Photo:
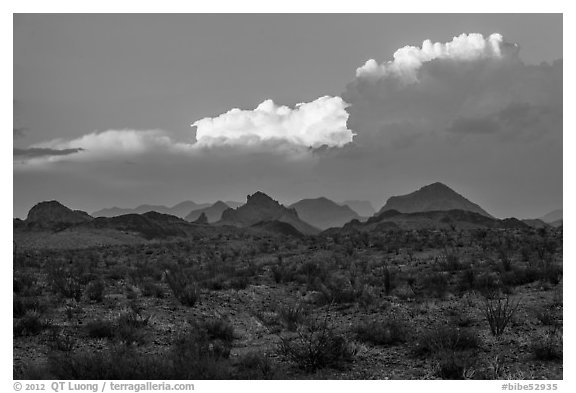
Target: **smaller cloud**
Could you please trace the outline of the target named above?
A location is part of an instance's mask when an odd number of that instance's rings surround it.
[[[31,148],[62,150],[71,150],[84,151],[83,156],[89,157],[92,156],[116,156],[135,155],[161,149],[169,149],[177,145],[166,132],[159,130],[109,130],[102,132],[95,132],[70,140],[57,139],[33,145]]]
[[[85,149],[79,148],[62,149],[40,148],[27,148],[23,149],[19,148],[14,148],[13,153],[14,157],[21,158],[29,159],[34,158],[58,156],[64,156],[77,153],[82,151]]]
[[[506,48],[514,48],[517,52],[517,47],[513,44],[505,44],[502,35],[495,33],[486,38],[481,34],[473,33],[471,34],[462,34],[453,38],[452,42],[442,43],[438,42],[432,43],[429,39],[423,42],[422,47],[406,46],[397,50],[393,56],[393,60],[380,64],[374,59],[369,60],[355,71],[357,78],[376,79],[394,78],[406,84],[418,82],[418,72],[422,65],[437,59],[465,62],[475,61],[485,58],[501,58]]]

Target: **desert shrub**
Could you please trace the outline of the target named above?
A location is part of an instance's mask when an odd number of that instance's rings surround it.
[[[351,303],[356,301],[363,296],[362,295],[365,290],[364,286],[357,283],[357,285],[353,285],[351,281],[344,274],[330,274],[323,283],[317,280],[315,286],[322,294],[326,303],[335,303],[339,304],[346,303]]]
[[[512,260],[509,249],[505,247],[500,247],[498,250],[498,256],[500,260],[502,270],[505,272],[508,272],[512,270]]]
[[[52,352],[48,356],[48,368],[51,379],[88,380],[115,379],[133,380],[148,379],[168,379],[173,378],[174,372],[171,362],[165,355],[161,355],[152,357],[145,354],[140,354],[126,347],[121,347],[101,352],[84,351],[73,353]]]
[[[301,304],[288,304],[279,306],[278,315],[280,320],[285,327],[290,331],[296,331],[297,327],[305,321],[308,317],[308,313],[305,307]]]
[[[536,317],[543,325],[548,326],[555,326],[559,324],[559,321],[558,316],[555,310],[554,309],[546,308],[541,308],[543,309],[538,309],[535,314],[536,314]]]
[[[279,347],[279,353],[292,361],[301,369],[307,372],[313,372],[319,369],[328,367],[340,369],[347,364],[352,362],[356,353],[354,348],[350,345],[344,336],[336,333],[326,320],[322,322],[312,321],[298,328],[296,337],[280,337],[281,341]]]
[[[161,267],[157,264],[149,263],[138,263],[132,268],[126,271],[127,275],[133,283],[135,285],[140,286],[147,280],[160,281],[162,277],[162,271]]]
[[[541,269],[541,280],[549,283],[553,285],[557,285],[561,280],[563,275],[563,271],[562,266],[551,262],[545,262]]]
[[[432,296],[439,298],[443,298],[446,294],[448,290],[449,283],[446,275],[440,272],[434,272],[425,275],[421,280],[421,284],[425,292]]]
[[[223,318],[211,318],[201,322],[192,322],[193,326],[204,331],[205,331],[206,335],[209,340],[221,340],[225,342],[231,343],[234,339],[235,335],[233,326],[229,321]]]
[[[484,315],[489,324],[491,332],[495,336],[500,336],[504,331],[506,327],[511,320],[519,306],[519,302],[515,303],[511,301],[509,296],[505,296],[504,298],[500,297],[492,298],[484,298],[484,302],[483,307]]]
[[[86,287],[85,292],[86,295],[89,300],[94,301],[99,303],[103,301],[104,295],[105,285],[103,281],[98,279],[90,282]]]
[[[464,292],[472,290],[475,288],[476,278],[476,274],[474,270],[470,267],[460,272],[458,280],[458,289],[460,292]]]
[[[243,275],[235,277],[233,277],[229,280],[229,284],[230,288],[237,290],[246,289],[250,282],[248,277]]]
[[[211,341],[203,329],[194,329],[189,332],[183,334],[176,339],[169,350],[154,356],[136,351],[133,347],[122,346],[99,352],[84,351],[76,353],[66,354],[59,352],[50,353],[48,358],[49,379],[123,379],[127,380],[152,379],[228,379],[230,375],[229,363],[227,359],[229,355],[229,348],[226,352],[216,341]]]
[[[227,283],[227,276],[224,274],[220,273],[206,279],[202,280],[201,284],[205,288],[211,290],[217,291],[221,290],[226,289]]]
[[[544,337],[539,337],[532,342],[531,348],[534,355],[537,360],[548,361],[560,360],[563,358],[562,347],[562,340],[559,329],[553,328],[547,331]]]
[[[483,296],[487,298],[492,298],[497,297],[500,293],[502,289],[502,284],[499,276],[495,273],[485,273],[480,275],[475,279],[474,289],[478,292]]]
[[[447,351],[443,351],[437,354],[437,357],[436,377],[437,376],[445,380],[456,380],[469,379],[474,373],[473,369],[471,368],[475,361],[474,357],[468,352]]]
[[[445,351],[452,352],[456,351],[473,350],[479,348],[481,344],[480,338],[474,331],[467,329],[463,329],[444,326],[446,327],[433,328],[423,333],[418,340],[416,344],[416,353],[420,355],[426,355],[438,353]]]
[[[380,321],[374,320],[362,322],[357,325],[353,329],[358,339],[358,340],[376,345],[394,345],[403,343],[407,340],[408,329],[405,323],[396,319],[390,319],[385,321]]]
[[[442,255],[442,259],[439,264],[440,270],[451,272],[460,270],[464,267],[460,261],[460,257],[456,252],[445,250],[444,254]]]
[[[130,272],[129,267],[128,267],[124,265],[115,265],[117,266],[113,266],[108,269],[106,274],[106,278],[113,280],[120,280],[124,279],[128,277]]]
[[[39,298],[35,297],[31,297],[13,296],[13,314],[14,318],[20,318],[24,316],[28,311],[36,312],[41,314],[47,309],[47,305],[40,300]]]
[[[128,344],[135,343],[140,344],[145,342],[145,335],[142,330],[148,323],[150,317],[144,317],[132,310],[120,314],[115,323],[115,335],[120,341]]]
[[[377,298],[372,287],[366,285],[364,286],[363,286],[361,291],[359,295],[357,296],[356,301],[362,308],[367,309],[376,302]]]
[[[47,264],[47,277],[48,281],[51,285],[54,292],[61,295],[66,298],[71,298],[80,301],[82,294],[82,283],[80,279],[80,274],[64,264],[65,263],[55,263]]]
[[[36,277],[32,274],[28,273],[16,273],[15,271],[13,279],[13,292],[20,295],[27,296],[38,296],[41,292],[41,288]]]
[[[550,305],[550,307],[558,308],[563,307],[563,291],[561,287],[556,287],[553,291],[553,296]]]
[[[33,311],[27,311],[23,317],[15,321],[13,325],[13,332],[15,337],[22,336],[26,336],[37,335],[50,326],[50,322],[43,318],[39,312]]]
[[[164,297],[164,290],[157,284],[149,280],[145,280],[142,284],[142,294],[147,297],[151,297],[162,298]]]
[[[393,282],[392,274],[388,266],[385,266],[383,271],[384,279],[384,287],[386,296],[389,296],[392,290],[394,289]]]
[[[284,275],[284,270],[281,265],[275,265],[277,266],[272,266],[271,271],[274,282],[278,284],[281,283],[282,283]]]
[[[199,300],[200,296],[200,290],[196,282],[186,276],[180,268],[178,271],[166,270],[166,277],[168,284],[174,295],[180,302],[182,304],[189,307],[193,307]]]
[[[139,294],[138,292],[138,288],[130,284],[126,283],[126,285],[124,289],[127,299],[132,300],[133,300],[137,299]]]
[[[294,281],[297,274],[297,268],[296,264],[285,261],[273,266],[272,266],[271,270],[273,279],[277,283],[285,283],[289,282]]]
[[[233,378],[245,380],[264,380],[275,379],[277,375],[276,371],[268,357],[258,352],[249,352],[239,358],[236,364],[236,371]]]
[[[53,350],[61,351],[65,352],[69,352],[73,350],[75,346],[75,341],[72,335],[67,332],[63,329],[52,328],[50,333],[50,337],[48,342],[49,347]]]
[[[173,344],[169,355],[174,368],[174,374],[180,379],[225,379],[229,373],[227,360],[230,353],[230,344],[219,340],[214,341],[209,338],[206,330],[198,328],[192,324],[192,330],[181,335]]]
[[[114,324],[112,321],[100,319],[96,319],[88,322],[85,328],[89,337],[94,338],[113,338],[115,334],[115,329]]]
[[[305,281],[309,284],[313,283],[317,277],[321,281],[325,281],[328,275],[328,270],[325,262],[318,260],[307,260],[297,269],[296,274],[302,275],[306,277]]]

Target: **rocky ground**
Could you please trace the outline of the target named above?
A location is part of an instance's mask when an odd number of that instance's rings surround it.
[[[497,270],[498,260],[474,245],[457,248],[458,261],[462,266],[445,270],[438,266],[445,249],[404,250],[389,252],[369,248],[355,250],[351,255],[309,244],[299,244],[292,250],[283,249],[282,240],[267,240],[269,249],[260,247],[228,253],[235,245],[247,243],[213,240],[177,248],[172,243],[136,246],[134,254],[109,246],[78,251],[50,251],[20,247],[15,257],[14,377],[49,377],[50,354],[109,351],[122,345],[147,358],[155,358],[170,350],[182,332],[189,330],[194,321],[223,320],[234,329],[225,360],[231,369],[230,378],[333,379],[437,379],[441,378],[500,379],[562,379],[562,281],[551,283],[540,277],[516,285],[500,283],[499,296],[509,298],[517,307],[502,335],[492,335],[485,313],[486,296],[479,288],[461,288],[466,269],[482,274]],[[341,364],[307,369],[280,350],[282,340],[297,337],[310,321],[324,321],[335,336],[342,337],[353,356]],[[164,271],[173,263],[206,267],[212,258],[219,260],[217,270],[199,280],[199,298],[193,306],[187,306],[177,299]],[[138,341],[125,342],[114,337],[91,338],[87,325],[96,320],[115,321],[123,314],[132,312],[147,321],[138,328]],[[447,327],[475,334],[479,342],[469,348],[445,348],[422,354],[419,347],[429,345],[424,339],[430,332]],[[363,322],[374,321],[385,329],[389,320],[401,321],[402,331],[398,339],[377,345],[358,335],[357,326]],[[64,265],[63,274],[78,274],[84,288],[76,300],[54,290],[47,265],[58,262]],[[244,363],[247,356],[256,352],[273,372],[259,375],[237,373],[236,365]],[[426,276],[438,273],[448,278],[437,293],[424,285]],[[86,286],[97,280],[103,281],[102,299],[91,300]],[[351,297],[343,299],[336,296],[340,274],[351,289]],[[17,329],[32,312],[44,325],[39,328]],[[41,304],[32,306],[16,315],[16,302],[29,299]],[[528,264],[515,254],[511,263],[519,269],[527,269]],[[544,354],[535,349],[536,344],[550,341],[550,350]],[[240,270],[246,282],[230,284]],[[282,313],[291,307],[299,309],[291,319]],[[286,271],[278,272],[281,266],[293,266],[294,278]],[[144,282],[153,282],[154,291],[146,290]],[[81,271],[70,268],[76,264],[88,265]],[[55,341],[68,343],[56,349]],[[477,257],[486,253],[485,261]]]

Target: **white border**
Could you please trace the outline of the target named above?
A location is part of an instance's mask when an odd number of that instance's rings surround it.
[[[1,167],[2,183],[13,185],[12,166],[8,127],[8,121],[12,116],[12,74],[11,70],[12,50],[12,13],[72,13],[99,12],[145,13],[194,12],[256,13],[277,12],[308,13],[402,13],[416,10],[420,13],[476,13],[480,12],[497,13],[564,13],[564,70],[564,102],[569,110],[565,111],[564,140],[564,215],[565,226],[564,259],[564,276],[568,283],[565,287],[564,331],[569,333],[564,337],[564,381],[559,381],[559,391],[575,391],[574,346],[574,307],[571,301],[575,292],[570,284],[574,278],[573,262],[575,263],[573,222],[574,216],[574,185],[570,180],[576,168],[575,157],[570,154],[575,145],[573,136],[574,122],[571,109],[574,105],[574,63],[571,51],[575,49],[567,37],[574,37],[574,6],[568,1],[541,1],[537,2],[517,1],[449,1],[435,2],[420,0],[401,2],[377,1],[369,3],[301,0],[279,1],[231,1],[214,0],[201,3],[165,0],[152,2],[100,0],[96,2],[62,1],[11,1],[4,4],[1,23],[4,60],[2,64],[2,118],[6,122],[4,132],[0,133],[3,163]],[[317,391],[321,389],[341,391],[356,389],[382,392],[384,388],[393,391],[418,391],[427,390],[447,392],[491,392],[501,391],[502,381],[295,381],[284,382],[248,381],[224,381],[220,382],[196,381],[196,391],[218,391],[226,389],[241,392],[268,392],[272,389],[279,391]],[[9,317],[12,297],[9,291],[12,285],[11,246],[12,232],[10,211],[13,205],[13,194],[7,190],[0,195],[4,209],[0,210],[2,234],[2,258],[0,262],[3,292],[1,297],[2,309]],[[12,328],[9,320],[0,325],[1,332],[2,390],[8,392],[13,391],[12,370]]]

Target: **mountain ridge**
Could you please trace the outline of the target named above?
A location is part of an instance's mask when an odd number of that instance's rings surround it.
[[[320,230],[300,219],[296,210],[288,208],[273,199],[261,191],[255,193],[247,196],[247,203],[235,209],[230,208],[223,211],[221,219],[215,224],[220,225],[229,225],[243,227],[248,227],[262,222],[271,221],[276,221],[288,223],[301,233],[307,235],[318,234]]]
[[[439,181],[431,184],[424,186],[417,190],[408,194],[390,197],[385,204],[376,215],[388,210],[396,210],[402,213],[411,213],[433,211],[461,210],[474,212],[489,217],[493,217],[478,205],[472,202],[449,187]]]
[[[313,198],[303,199],[287,207],[296,210],[300,219],[315,227],[323,230],[332,227],[340,227],[351,220],[362,218],[352,209],[346,205],[341,205],[325,197]]]

